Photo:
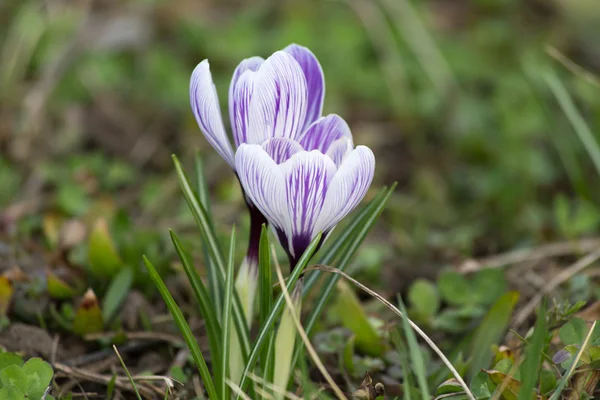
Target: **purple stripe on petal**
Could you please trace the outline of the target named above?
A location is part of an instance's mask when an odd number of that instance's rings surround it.
[[[317,59],[314,55],[308,48],[296,44],[292,44],[283,49],[292,55],[300,65],[304,73],[306,79],[308,91],[308,108],[304,125],[303,124],[302,131],[306,130],[308,126],[318,119],[322,113],[323,102],[325,93],[325,84],[323,71]]]
[[[282,191],[285,186],[285,179],[281,170],[278,166],[264,150],[260,145],[246,144],[241,144],[236,153],[235,158],[236,169],[240,182],[245,193],[248,198],[276,229],[283,229],[286,225],[284,215],[286,211],[286,199],[282,195]]]
[[[252,72],[256,72],[265,60],[260,57],[252,57],[242,61],[235,70],[232,78],[229,90],[229,113],[234,141],[237,146],[246,142],[246,129],[248,122],[248,106],[253,86],[253,76]],[[245,79],[241,79],[243,75]]]
[[[237,147],[238,146],[243,143],[247,143],[249,116],[249,105],[254,89],[256,72],[248,70],[241,75],[237,81],[230,98],[230,115],[234,141]]]
[[[287,248],[293,259],[299,257],[315,234],[314,226],[324,204],[329,184],[335,173],[336,167],[330,158],[317,151],[307,152],[303,151],[293,155],[289,160],[280,165],[285,178],[287,205],[286,221],[288,225],[285,231],[288,239]]]
[[[254,90],[250,101],[248,129],[246,135],[247,143],[261,144],[266,140],[273,137],[281,137],[294,138],[298,136],[305,120],[307,95],[306,80],[301,68],[294,58],[286,52],[278,51],[266,60],[257,71],[254,80]]]
[[[299,141],[303,148],[308,151],[313,150],[318,150],[325,154],[333,142],[341,138],[349,138],[352,144],[352,135],[348,124],[339,116],[335,114],[331,114],[320,118],[311,125],[302,135]]]
[[[314,232],[322,232],[326,233],[333,229],[338,222],[358,205],[365,195],[373,179],[375,164],[375,159],[372,151],[367,146],[357,146],[357,148],[347,154],[331,182],[329,186],[326,198],[324,202],[325,203],[315,224]]]
[[[326,154],[334,161],[335,165],[339,168],[345,158],[347,154],[353,150],[353,144],[351,138],[343,137],[333,142],[329,147]]]
[[[264,142],[262,146],[263,148],[271,157],[278,165],[286,161],[294,154],[299,152],[303,150],[301,145],[297,142],[291,139],[285,138],[271,138]]]
[[[234,156],[229,139],[227,135],[223,124],[218,97],[215,86],[213,83],[208,60],[203,60],[193,71],[190,81],[190,98],[192,110],[200,128],[206,138],[219,154],[234,168]]]

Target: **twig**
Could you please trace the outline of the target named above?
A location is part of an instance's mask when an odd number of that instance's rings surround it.
[[[498,268],[509,265],[516,264],[528,261],[537,261],[549,258],[579,253],[586,253],[594,250],[600,247],[600,238],[589,238],[577,241],[557,242],[533,248],[515,250],[501,254],[478,260],[467,260],[458,268],[459,272],[466,273],[471,273],[486,268]]]
[[[430,338],[425,333],[422,329],[406,316],[396,307],[383,297],[348,275],[342,271],[330,266],[319,264],[306,268],[306,272],[313,270],[319,270],[325,272],[334,273],[342,276],[346,279],[350,281],[362,290],[379,300],[397,315],[400,317],[405,319],[411,326],[424,340],[440,358],[450,371],[465,391],[465,393],[470,400],[477,400],[466,383],[452,364],[444,354]]]
[[[581,77],[589,83],[595,86],[600,88],[600,78],[599,78],[576,63],[570,59],[553,46],[547,45],[545,49],[547,54],[549,55],[561,64],[568,70],[575,75]]]
[[[533,296],[525,306],[521,308],[518,314],[516,315],[513,326],[517,328],[521,326],[533,312],[544,296],[552,292],[553,290],[576,274],[580,272],[600,258],[600,250],[590,253],[576,262],[566,269],[562,271],[551,280],[539,291]]]
[[[53,366],[55,370],[63,373],[70,378],[76,378],[106,385],[110,384],[113,377],[110,375],[104,375],[88,371],[80,368],[70,367],[61,363],[55,363]],[[138,389],[145,398],[153,398],[156,393],[162,397],[163,393],[161,389],[152,385],[142,383],[138,385]],[[118,377],[114,382],[115,387],[122,390],[133,392],[134,388],[129,383],[127,377]]]

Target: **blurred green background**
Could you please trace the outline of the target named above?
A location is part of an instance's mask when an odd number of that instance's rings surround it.
[[[137,233],[130,251],[133,260],[143,252],[169,257],[155,242],[167,238],[167,227],[194,232],[192,216],[186,211],[172,168],[170,154],[175,153],[191,167],[194,149],[201,149],[213,195],[213,209],[224,233],[246,213],[234,176],[203,138],[190,111],[188,93],[189,75],[197,63],[208,57],[225,114],[229,79],[239,60],[255,55],[267,56],[293,42],[309,47],[320,60],[327,78],[325,113],[338,113],[348,120],[357,142],[372,147],[378,161],[373,194],[381,185],[399,181],[399,188],[355,264],[366,272],[382,265],[394,274],[388,289],[400,289],[404,276],[425,275],[436,267],[521,246],[575,238],[596,232],[600,221],[597,136],[600,116],[600,6],[598,0],[463,0],[409,1],[397,0],[293,1],[175,0],[35,1],[7,0],[0,8],[0,229],[11,236],[52,239],[52,221],[74,217],[88,222],[101,214]]]

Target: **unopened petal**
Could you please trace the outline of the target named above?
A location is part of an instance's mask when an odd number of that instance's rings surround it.
[[[234,155],[227,135],[223,124],[217,92],[211,76],[208,60],[203,60],[193,71],[190,81],[190,95],[191,107],[195,117],[201,130],[208,141],[223,158],[234,168]]]
[[[334,161],[335,165],[339,168],[347,155],[353,150],[353,143],[351,138],[343,137],[333,142],[329,147],[326,154]]]

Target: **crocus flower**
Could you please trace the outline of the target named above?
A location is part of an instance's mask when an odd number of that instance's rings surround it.
[[[375,160],[372,152],[367,146],[359,146],[354,149],[349,148],[350,143],[343,137],[333,140],[321,141],[321,148],[308,151],[294,140],[285,138],[275,138],[267,140],[263,145],[247,144],[241,145],[236,154],[236,163],[239,167],[239,177],[246,194],[268,220],[276,232],[280,242],[288,254],[292,268],[314,237],[321,231],[324,239],[342,218],[353,210],[364,197],[373,179]],[[313,128],[317,130],[325,130],[330,126],[325,118],[318,121]],[[322,135],[331,139],[341,136],[342,132],[333,130],[338,134]],[[344,142],[344,146],[337,145]]]
[[[243,60],[234,71],[229,90],[228,108],[234,145],[233,147],[224,126],[219,106],[218,96],[213,83],[208,60],[204,60],[195,69],[190,80],[190,94],[192,109],[202,132],[209,142],[237,174],[238,169],[235,163],[235,150],[243,143],[261,144],[269,138],[287,135],[292,138],[296,138],[307,130],[321,115],[325,89],[323,73],[320,64],[312,52],[304,47],[293,44],[264,60],[260,57],[253,57]],[[247,257],[247,263],[257,264],[259,238],[262,223],[268,222],[245,195],[251,218],[250,238]],[[301,115],[295,114],[293,119],[285,110],[302,110]],[[265,119],[269,119],[268,125],[265,129]]]

